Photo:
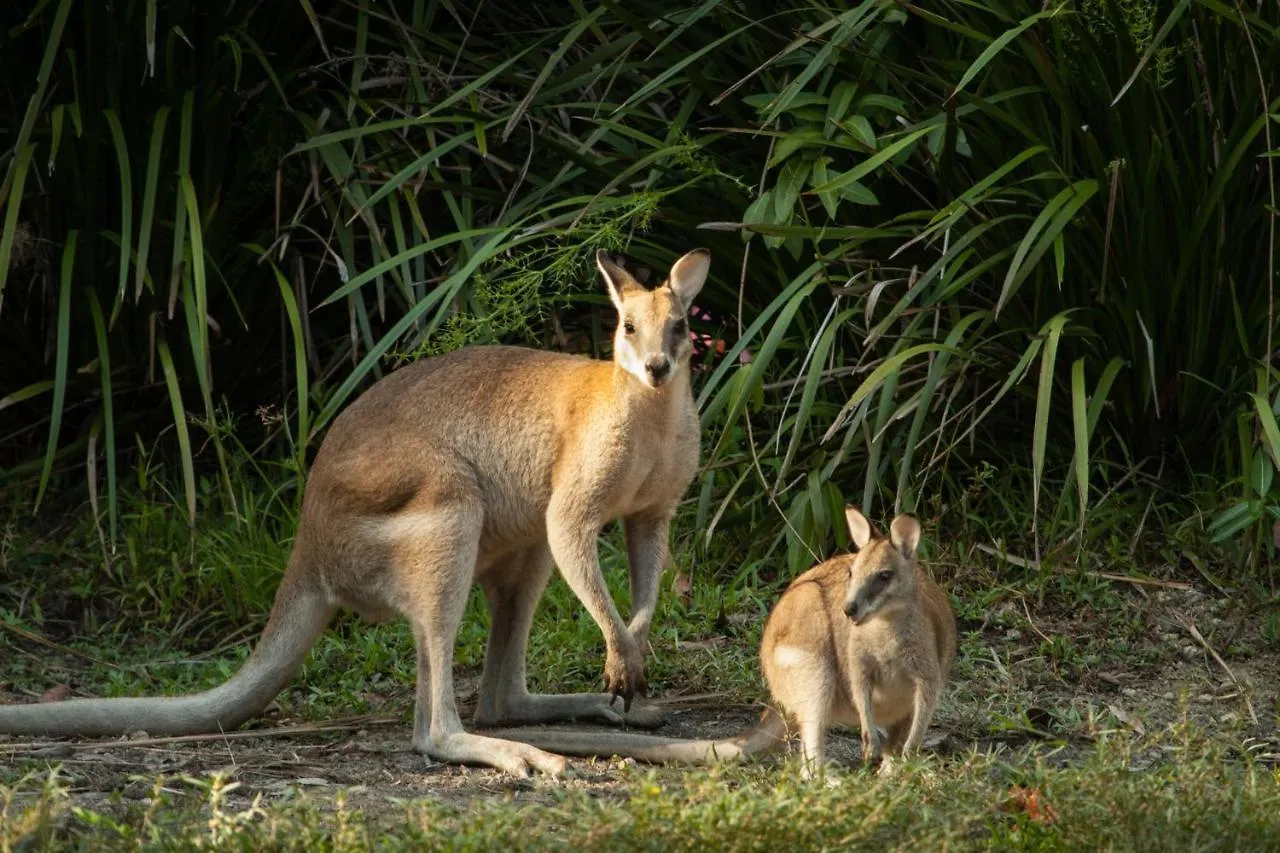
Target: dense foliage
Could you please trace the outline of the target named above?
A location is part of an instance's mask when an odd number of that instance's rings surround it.
[[[697,365],[706,468],[694,486],[690,530],[751,532],[725,560],[786,552],[793,569],[832,547],[844,500],[881,516],[895,508],[1004,518],[1060,541],[1076,533],[1099,501],[1153,477],[1232,502],[1212,532],[1255,531],[1278,502],[1271,485],[1280,447],[1274,390],[1276,159],[1280,114],[1280,8],[1273,2],[1082,0],[1078,2],[818,2],[792,7],[746,0],[618,4],[323,0],[227,3],[37,0],[0,11],[6,74],[0,102],[0,465],[30,505],[88,488],[112,538],[126,472],[170,474],[186,513],[238,510],[236,482],[284,458],[266,479],[296,482],[332,418],[366,385],[403,360],[494,339],[606,353],[612,316],[589,261],[596,248],[620,250],[656,273],[693,244],[713,249],[713,280],[700,298],[693,330],[710,342]],[[996,468],[1026,470],[1003,481],[1029,493],[1021,502],[989,483]]]

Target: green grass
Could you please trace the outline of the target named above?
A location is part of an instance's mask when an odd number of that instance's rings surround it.
[[[160,782],[141,752],[74,759],[56,776],[61,757],[11,756],[0,761],[0,841],[47,846],[180,848],[199,843],[223,849],[350,849],[422,845],[482,849],[516,843],[536,849],[588,843],[633,849],[775,849],[780,844],[968,849],[1256,849],[1276,825],[1277,783],[1264,733],[1280,719],[1280,698],[1261,682],[1236,699],[1207,655],[1189,659],[1178,617],[1192,618],[1231,667],[1271,671],[1280,601],[1259,586],[1218,593],[1187,562],[1212,563],[1215,548],[1194,524],[1120,536],[1105,524],[1061,563],[1050,553],[1037,565],[1014,549],[1011,562],[974,546],[1028,540],[1002,523],[976,525],[962,505],[953,505],[926,527],[925,558],[951,596],[961,627],[960,653],[935,726],[948,748],[888,783],[844,767],[835,788],[800,785],[786,763],[695,772],[580,763],[578,780],[517,782],[489,772],[427,767],[420,757],[405,754],[411,721],[414,657],[410,633],[401,621],[368,627],[345,615],[319,640],[299,674],[255,728],[372,713],[395,718],[381,733],[391,752],[370,752],[358,769],[320,792],[265,780],[322,774],[327,761],[344,762],[332,737],[237,742],[232,752],[159,750],[189,769]],[[72,507],[56,526],[33,526],[15,506],[0,536],[0,682],[13,697],[31,697],[61,682],[93,696],[154,695],[207,688],[225,679],[245,658],[272,598],[296,519],[288,468],[277,469],[278,485],[245,474],[238,486],[238,515],[205,514],[193,529],[168,495],[182,477],[157,470],[132,475],[146,487],[121,495],[121,550],[104,555],[91,506]],[[745,563],[723,583],[736,543],[717,538],[708,565],[699,561],[692,500],[676,518],[676,563],[694,576],[687,600],[663,585],[646,673],[657,695],[720,693],[717,703],[746,708],[765,699],[756,654],[765,614],[790,578],[777,559]],[[528,667],[535,690],[596,690],[603,658],[601,634],[559,578],[538,609]],[[456,674],[460,701],[469,700],[482,658],[488,618],[476,592],[458,637]],[[1052,824],[1001,809],[1014,785],[1032,788],[1057,811]],[[616,530],[600,546],[610,586],[625,607],[627,584]],[[1144,592],[1098,573],[1195,582],[1201,592]],[[983,486],[1011,496],[1030,473],[1012,466],[983,473]],[[1148,490],[1146,499],[1124,498],[1161,519],[1179,504]],[[211,774],[229,762],[241,768],[220,782]],[[299,750],[316,770],[291,770]],[[1245,701],[1260,717],[1261,730],[1250,725]],[[1135,511],[1120,501],[1116,526]],[[1188,558],[1180,564],[1161,563],[1170,552]],[[723,637],[710,647],[683,644]]]
[[[830,785],[800,783],[793,768],[725,768],[702,771],[618,770],[619,783],[604,794],[580,789],[571,781],[506,786],[504,794],[474,799],[362,802],[357,791],[314,795],[295,787],[270,801],[248,800],[229,777],[155,780],[150,800],[115,800],[82,806],[55,772],[35,774],[0,789],[0,846],[8,850],[31,844],[43,849],[177,849],[197,846],[225,850],[493,849],[515,845],[522,850],[601,847],[626,850],[924,849],[969,850],[1268,850],[1280,835],[1280,781],[1275,770],[1248,759],[1233,758],[1212,742],[1185,736],[1153,764],[1140,758],[1155,745],[1109,741],[1085,761],[1064,768],[1044,757],[973,754],[915,762],[887,780],[849,769],[832,776]]]

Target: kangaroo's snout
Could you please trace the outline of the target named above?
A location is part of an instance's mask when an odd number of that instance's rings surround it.
[[[847,617],[856,625],[860,624],[866,616],[866,609],[861,602],[856,598],[850,598],[845,602],[843,610]]]
[[[645,368],[655,385],[661,383],[669,376],[671,369],[671,361],[665,354],[651,357],[645,361]]]

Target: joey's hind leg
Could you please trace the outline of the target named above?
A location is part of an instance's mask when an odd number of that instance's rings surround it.
[[[823,654],[808,647],[781,644],[774,647],[766,672],[770,691],[776,700],[796,723],[801,741],[801,777],[808,781],[823,772],[826,734],[832,720],[836,678],[830,661]]]
[[[418,686],[413,747],[441,762],[487,765],[517,776],[528,776],[532,770],[559,776],[567,767],[567,761],[562,757],[526,745],[465,732],[458,714],[452,676],[454,645],[475,570],[481,513],[452,506],[424,514],[411,532],[393,543],[398,578],[403,578],[401,593],[404,609],[413,626],[419,657],[419,677],[427,676],[429,689]]]
[[[663,723],[664,715],[660,708],[651,704],[634,702],[628,712],[610,694],[529,694],[527,687],[526,664],[528,641],[534,613],[554,567],[549,550],[542,546],[512,557],[506,566],[494,568],[482,583],[491,614],[491,627],[474,721],[479,726],[513,725],[573,720],[591,720],[641,727],[654,727]]]

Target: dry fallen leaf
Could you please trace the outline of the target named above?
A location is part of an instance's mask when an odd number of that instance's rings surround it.
[[[1058,815],[1054,808],[1037,788],[1029,788],[1021,786],[1015,786],[1009,789],[1008,799],[1000,805],[1000,810],[1008,813],[1019,812],[1026,815],[1031,821],[1041,824],[1053,824],[1057,819]]]
[[[1145,728],[1141,720],[1125,711],[1122,707],[1114,703],[1107,703],[1107,706],[1111,713],[1123,724],[1133,729],[1138,735],[1145,735]]]
[[[62,701],[70,697],[72,693],[70,686],[66,684],[58,684],[48,689],[41,694],[39,702],[57,702]]]

